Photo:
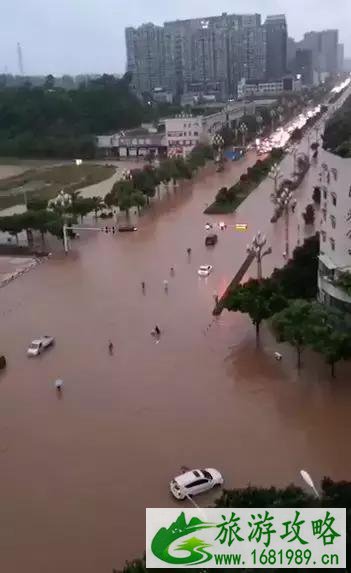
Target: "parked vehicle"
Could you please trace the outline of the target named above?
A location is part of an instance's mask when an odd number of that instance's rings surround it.
[[[212,272],[213,268],[213,266],[209,265],[201,265],[198,270],[198,274],[199,276],[203,276],[207,277]]]
[[[27,355],[30,356],[37,356],[40,354],[45,350],[54,344],[55,339],[51,336],[44,336],[37,339],[33,340],[27,350]]]
[[[218,470],[211,468],[207,468],[202,470],[195,469],[197,470],[188,471],[174,478],[170,483],[170,490],[174,497],[179,500],[183,500],[188,496],[193,496],[209,490],[218,485],[222,485],[224,481],[222,476]]]
[[[218,242],[218,238],[217,234],[211,234],[207,236],[205,240],[205,245],[208,246],[214,246]]]
[[[137,227],[136,227],[132,225],[122,225],[124,226],[120,226],[118,229],[119,232],[132,232],[137,231]]]

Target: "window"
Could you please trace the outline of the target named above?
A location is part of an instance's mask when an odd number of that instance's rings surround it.
[[[326,209],[322,209],[323,220],[325,223],[326,219],[326,215],[327,213]]]
[[[196,477],[200,478],[201,476],[202,475],[198,472],[200,471],[194,470],[193,472]]]
[[[194,136],[198,136],[199,135],[197,131],[194,131]]]
[[[326,233],[325,231],[321,231],[321,233],[322,241],[325,242],[326,240]]]
[[[212,480],[212,477],[210,473],[206,470],[202,470],[202,472],[205,478],[209,479],[207,480]]]
[[[337,197],[335,193],[334,192],[330,195],[332,195],[332,200],[333,206],[336,206],[337,202]]]
[[[331,225],[334,230],[336,226],[336,219],[334,215],[331,215],[330,218]]]
[[[323,198],[326,199],[327,199],[327,189],[325,188],[323,188]]]
[[[208,480],[206,479],[199,479],[191,483],[186,486],[187,489],[192,489],[190,488],[196,487],[200,485],[203,485],[208,483]]]
[[[334,251],[335,249],[335,240],[332,238],[330,238],[330,245],[332,250]]]

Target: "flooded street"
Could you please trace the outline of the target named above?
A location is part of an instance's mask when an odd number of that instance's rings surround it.
[[[213,295],[222,293],[245,257],[245,247],[259,229],[266,234],[274,253],[264,259],[264,274],[283,263],[284,221],[270,225],[273,208],[270,199],[273,183],[268,178],[232,216],[211,217],[202,213],[220,187],[233,183],[256,158],[253,153],[241,162],[228,166],[223,174],[213,174],[210,170],[154,206],[138,223],[138,232],[117,235],[93,234],[74,244],[74,253],[54,258],[0,291],[0,351],[7,357],[8,368],[0,377],[0,570],[6,573],[110,573],[127,559],[141,556],[145,547],[145,507],[169,507],[176,504],[168,493],[168,481],[178,474],[181,466],[218,468],[224,475],[225,487],[299,483],[299,469],[308,469],[317,481],[325,474],[337,479],[349,479],[351,468],[349,446],[351,391],[345,366],[338,365],[336,381],[329,381],[329,371],[318,357],[304,356],[305,368],[297,375],[293,350],[283,346],[283,362],[277,363],[272,356],[278,345],[264,327],[261,348],[256,350],[254,329],[245,315],[224,312],[219,319],[212,319]],[[27,359],[26,348],[32,339],[43,334],[56,336],[56,346],[37,358]],[[205,247],[205,222],[226,220],[228,227],[212,250]],[[313,167],[297,193],[302,209],[311,200],[312,186],[319,170]],[[208,279],[196,276],[200,264],[212,264],[215,270]],[[291,250],[297,239],[297,212],[291,218]],[[149,333],[157,323],[163,332],[158,345]],[[60,398],[55,391],[54,379],[63,378],[65,388]],[[209,504],[219,492],[198,497],[199,505]],[[248,233],[236,233],[234,223],[248,223]],[[292,158],[287,156],[282,165],[287,175],[291,171]],[[114,356],[109,356],[107,346],[109,338],[114,342]],[[163,280],[169,280],[169,294],[164,293]],[[192,247],[191,259],[186,256],[186,248]],[[170,266],[175,268],[175,277],[170,277]],[[143,295],[141,281],[147,284]],[[255,276],[255,265],[248,274]]]

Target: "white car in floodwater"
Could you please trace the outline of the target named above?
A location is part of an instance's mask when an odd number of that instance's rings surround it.
[[[43,336],[39,338],[34,340],[33,340],[27,350],[27,355],[30,356],[37,356],[43,352],[45,350],[53,345],[55,340],[54,337],[50,336]]]
[[[198,274],[199,276],[203,276],[207,277],[212,272],[213,268],[213,266],[209,265],[201,265],[198,270]]]
[[[174,497],[179,500],[182,500],[189,496],[194,496],[209,490],[216,486],[219,486],[223,484],[224,480],[221,474],[218,470],[211,468],[207,468],[202,470],[198,469],[188,471],[174,478],[170,483],[170,490]]]

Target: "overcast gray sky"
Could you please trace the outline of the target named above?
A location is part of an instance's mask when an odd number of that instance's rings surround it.
[[[345,43],[345,54],[351,56],[351,0],[218,0],[214,2],[210,0],[1,0],[0,71],[18,72],[16,43],[20,42],[22,46],[25,73],[29,75],[53,73],[57,75],[65,73],[113,72],[122,73],[125,69],[124,27],[149,21],[160,24],[167,20],[201,16],[217,15],[222,12],[235,13],[251,13],[256,12],[264,14],[285,13],[288,19],[289,34],[299,40],[304,32],[313,29],[339,28],[341,41]]]

